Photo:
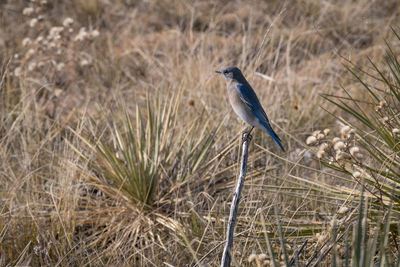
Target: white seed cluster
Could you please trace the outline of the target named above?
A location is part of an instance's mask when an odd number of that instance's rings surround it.
[[[55,72],[64,73],[74,67],[84,68],[88,68],[93,65],[93,59],[90,54],[85,49],[87,43],[92,42],[101,35],[99,30],[90,28],[88,31],[85,27],[79,27],[72,17],[68,17],[62,18],[59,23],[55,23],[45,20],[49,17],[46,13],[48,2],[47,0],[30,0],[27,5],[21,12],[26,18],[26,23],[31,29],[28,36],[26,36],[20,41],[21,49],[19,53],[14,55],[14,60],[12,63],[10,74],[15,77],[40,75],[40,78],[47,74],[52,77],[51,71]],[[76,34],[72,33],[79,32]]]
[[[64,30],[64,27],[62,26],[54,26],[56,27],[52,27],[49,32],[47,39],[52,39],[57,40],[61,39],[61,34]]]
[[[22,68],[20,67],[18,67],[14,69],[14,76],[18,77],[21,76],[22,72]]]
[[[341,206],[338,211],[338,214],[343,214],[348,212],[349,210],[349,208],[345,206]]]
[[[315,154],[317,158],[325,161],[330,164],[334,164],[344,169],[356,179],[359,179],[363,177],[367,177],[368,175],[362,167],[363,154],[360,148],[356,145],[356,131],[348,125],[345,125],[340,128],[340,137],[336,136],[332,138],[328,138],[330,131],[328,128],[322,131],[314,131],[306,140],[306,144],[316,148]],[[400,134],[400,130],[393,129],[392,134]],[[345,213],[342,211],[338,213]],[[320,136],[322,133],[324,136]]]
[[[25,47],[30,46],[28,45],[32,44],[32,42],[30,38],[27,37],[23,39],[22,42],[22,46]]]
[[[92,40],[98,37],[100,34],[98,30],[92,30],[88,32],[87,32],[85,27],[81,27],[77,35],[74,37],[74,41],[76,42],[80,42],[85,40],[87,39]]]
[[[248,260],[249,263],[254,262],[259,263],[257,264],[262,264],[262,266],[270,266],[270,262],[271,261],[267,260],[267,255],[265,253],[257,254],[253,253],[249,255]]]
[[[340,131],[341,135],[341,138],[345,140],[347,140],[353,137],[355,133],[355,130],[350,127],[351,126],[346,125],[342,127]]]
[[[308,145],[315,145],[313,144],[317,143],[318,140],[317,139],[315,136],[309,136],[308,138],[307,136],[306,143]]]
[[[394,116],[393,115],[393,111],[390,106],[385,100],[381,100],[375,107],[375,110],[378,114],[380,122],[383,124],[382,126],[391,133],[392,137],[397,139],[400,138],[400,131],[398,123],[398,119]],[[397,144],[398,140],[396,140]]]
[[[68,17],[66,18],[65,18],[62,24],[63,24],[63,26],[67,28],[71,26],[74,22],[74,20],[72,18]]]
[[[81,29],[80,27],[79,33],[75,36],[74,40],[75,42],[78,41],[82,41],[86,39],[88,34],[87,35],[86,29],[87,28],[83,27]]]
[[[29,16],[33,14],[34,13],[34,9],[31,7],[27,7],[23,9],[22,14],[26,16]]]
[[[29,22],[29,26],[33,28],[34,27],[37,25],[38,21],[38,19],[36,18],[32,18]]]
[[[317,158],[322,159],[326,159],[330,162],[335,162],[342,164],[345,160],[349,160],[353,159],[358,160],[362,158],[362,154],[359,147],[350,145],[354,142],[355,134],[355,130],[351,127],[347,125],[343,125],[340,130],[340,137],[334,137],[331,139],[328,138],[331,129],[325,129],[322,131],[318,130],[313,132],[312,135],[308,136],[306,140],[306,144],[310,146],[318,147],[316,154]]]
[[[376,111],[379,112],[383,109],[382,108],[386,107],[387,105],[387,103],[386,102],[382,100],[382,101],[379,102],[379,103],[375,108]]]
[[[328,234],[324,232],[320,233],[316,233],[315,238],[317,239],[317,243],[319,244],[323,243],[329,238],[329,234]]]

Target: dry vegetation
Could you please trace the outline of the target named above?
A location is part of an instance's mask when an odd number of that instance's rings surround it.
[[[322,0],[272,1],[139,1],[121,0],[25,1],[5,1],[0,2],[0,196],[0,265],[21,265],[81,266],[90,265],[181,266],[207,262],[213,266],[218,265],[226,226],[232,191],[237,174],[241,132],[245,127],[232,112],[226,96],[224,81],[213,71],[231,65],[240,67],[254,88],[287,149],[283,154],[267,135],[257,129],[250,147],[248,175],[241,201],[233,257],[238,266],[268,265],[272,262],[266,246],[266,236],[270,239],[276,259],[283,262],[285,253],[290,259],[307,238],[308,242],[300,258],[300,266],[333,244],[334,228],[341,232],[352,227],[359,203],[360,186],[348,173],[333,172],[321,165],[305,144],[306,138],[316,129],[331,128],[331,136],[338,135],[339,125],[336,118],[323,111],[322,105],[339,117],[341,110],[323,100],[320,94],[339,94],[342,86],[359,98],[363,97],[360,83],[344,68],[348,61],[368,69],[368,57],[379,62],[385,53],[385,41],[396,46],[391,26],[399,25],[400,9],[397,0],[377,1]],[[343,237],[321,261],[329,266],[335,261],[341,265],[349,252]],[[398,256],[395,237],[385,243]],[[266,79],[256,73],[268,75],[276,81]]]

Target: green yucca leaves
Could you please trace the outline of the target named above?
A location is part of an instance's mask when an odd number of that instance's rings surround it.
[[[134,203],[142,203],[145,208],[164,197],[160,192],[171,193],[171,189],[177,188],[190,178],[192,174],[198,171],[211,155],[209,152],[214,142],[215,132],[207,130],[207,121],[195,120],[186,128],[177,122],[177,114],[180,100],[179,95],[173,97],[168,101],[163,102],[158,98],[153,102],[147,97],[144,109],[136,106],[135,120],[129,113],[125,105],[121,104],[117,113],[112,115],[112,122],[108,125],[104,134],[100,137],[94,136],[89,139],[79,136],[95,154],[95,158],[89,161],[91,166],[99,176],[99,181],[113,187]],[[169,184],[176,183],[177,187],[165,188],[158,188],[162,179],[167,179]]]
[[[363,179],[368,185],[370,190],[381,196],[381,203],[388,205],[390,198],[395,205],[392,211],[400,210],[400,169],[400,133],[400,121],[398,117],[400,113],[400,66],[395,52],[388,43],[388,47],[385,59],[385,67],[380,67],[371,60],[370,62],[375,72],[368,75],[372,81],[367,82],[359,75],[355,69],[348,68],[349,70],[366,91],[367,99],[362,101],[352,97],[346,90],[344,90],[348,96],[346,98],[324,94],[324,98],[341,109],[349,116],[354,119],[349,121],[344,122],[356,130],[356,136],[355,143],[365,151],[365,158],[357,161],[352,160],[348,162],[355,165],[364,171]],[[347,170],[345,168],[330,164],[325,165],[337,169]],[[380,87],[369,85],[373,82]]]
[[[337,96],[327,95],[322,96],[328,101],[341,109],[350,118],[345,121],[340,118],[345,125],[350,125],[355,131],[355,137],[352,145],[358,146],[363,149],[363,157],[359,159],[350,158],[341,163],[335,163],[324,161],[324,165],[335,170],[352,175],[354,168],[361,171],[361,176],[358,182],[362,184],[362,195],[365,188],[374,196],[368,201],[364,201],[361,196],[357,221],[353,228],[353,238],[351,262],[353,266],[386,266],[399,261],[393,258],[393,254],[389,253],[390,249],[389,238],[390,234],[394,229],[400,213],[400,130],[400,65],[397,59],[398,52],[394,51],[388,43],[384,66],[380,67],[370,59],[373,73],[366,73],[368,79],[363,78],[355,68],[347,68],[366,91],[366,100],[360,100],[353,97],[345,90],[346,98]],[[370,226],[375,224],[375,230],[371,232]],[[395,31],[394,33],[400,42],[400,37]],[[373,201],[374,197],[380,201]]]
[[[142,203],[148,205],[152,204],[153,199],[161,172],[160,163],[160,153],[164,152],[164,148],[161,143],[163,127],[167,127],[171,122],[170,113],[165,115],[166,109],[161,110],[159,105],[156,106],[156,111],[153,111],[148,100],[145,116],[137,108],[136,112],[136,122],[133,123],[125,107],[121,108],[119,116],[115,118],[110,128],[110,135],[112,142],[101,140],[94,145],[97,157],[97,161],[91,165],[103,176],[106,182],[114,186],[133,201]],[[167,116],[165,121],[161,122],[161,116]]]
[[[398,226],[398,219],[400,215],[400,104],[400,65],[397,59],[399,52],[388,44],[385,60],[382,65],[369,60],[372,68],[367,72],[353,66],[347,68],[361,87],[361,93],[357,90],[357,96],[343,87],[344,96],[330,95],[321,95],[324,99],[342,111],[340,117],[333,114],[343,125],[340,137],[329,138],[324,134],[319,135],[322,131],[317,131],[307,140],[307,144],[318,147],[317,155],[324,167],[334,170],[329,174],[337,183],[342,183],[346,186],[333,186],[320,181],[310,181],[300,177],[290,176],[301,182],[310,184],[309,197],[316,197],[320,191],[328,199],[335,200],[348,210],[352,210],[345,217],[339,213],[333,216],[340,218],[341,224],[332,228],[332,243],[328,249],[325,243],[321,248],[321,253],[315,263],[316,255],[308,259],[307,267],[311,264],[317,265],[323,263],[323,259],[330,254],[329,262],[334,265],[338,264],[339,255],[344,258],[339,261],[348,266],[387,266],[395,263],[399,264],[397,244]],[[337,253],[332,247],[336,244],[341,244],[343,248],[343,243],[347,243],[345,252]],[[348,235],[352,232],[352,239],[350,247],[347,236],[344,241],[341,237]],[[344,177],[350,177],[354,184],[350,190],[351,182]],[[395,32],[395,33],[400,43],[400,36]],[[360,204],[355,208],[356,203]]]

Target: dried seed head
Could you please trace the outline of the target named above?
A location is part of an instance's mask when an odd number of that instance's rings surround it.
[[[337,219],[335,217],[330,220],[329,224],[331,228],[335,227],[338,223]]]
[[[335,144],[340,141],[342,140],[338,137],[334,137],[332,140],[332,143]]]
[[[357,155],[360,151],[359,147],[351,147],[349,150],[350,154],[355,157],[357,156]]]
[[[248,258],[248,262],[252,262],[256,260],[257,256],[255,253],[251,253],[253,254],[250,254]]]
[[[93,39],[99,36],[99,34],[100,34],[98,30],[93,30],[88,33],[88,37],[89,39]]]
[[[30,38],[24,38],[22,41],[22,46],[25,47],[31,44],[32,42]]]
[[[323,234],[318,233],[316,234],[317,242],[320,243],[324,242],[326,236]]]
[[[341,138],[345,140],[349,139],[350,137],[354,135],[355,131],[350,126],[346,125],[342,127],[340,133],[341,131]]]
[[[376,112],[379,112],[383,107],[387,105],[385,101],[381,100],[383,101],[378,102],[380,103],[375,107]]]
[[[345,146],[344,142],[340,141],[336,142],[334,145],[334,149],[337,150],[343,149]]]
[[[325,151],[328,147],[329,145],[326,143],[322,143],[319,148],[319,150]]]
[[[82,59],[79,63],[79,64],[81,67],[85,67],[91,64],[89,60],[85,59]]]
[[[264,253],[258,255],[258,260],[262,261],[266,259],[267,257],[268,256]]]
[[[314,136],[309,136],[306,140],[306,144],[308,145],[312,145],[316,143],[317,142],[317,138]]]
[[[62,63],[57,64],[56,67],[57,71],[60,71],[64,69],[65,65],[65,64],[61,62]]]
[[[82,41],[86,39],[88,34],[86,31],[85,27],[82,27],[79,31],[79,33],[75,36],[74,40],[75,42],[78,41]]]
[[[68,17],[64,19],[63,24],[64,27],[68,27],[73,24],[74,20],[72,18]]]
[[[325,152],[324,150],[318,150],[316,154],[317,158],[318,158],[320,159],[324,157],[326,153]]]
[[[321,131],[319,130],[317,130],[313,132],[312,135],[312,136],[317,137],[318,133],[319,135]]]
[[[346,155],[345,153],[339,150],[337,152],[336,150],[335,159],[336,161],[340,161],[344,159],[345,159]]]
[[[330,130],[331,129],[327,128],[323,130],[324,135],[327,136],[329,135],[330,131]]]
[[[35,43],[37,43],[37,44],[43,41],[44,37],[43,39],[43,36],[39,36],[35,39]]]
[[[61,95],[63,91],[61,91],[63,90],[59,88],[55,88],[54,91],[55,96],[57,97]]]
[[[20,67],[16,67],[18,68],[15,68],[14,72],[14,76],[19,77],[22,73],[22,68]]]
[[[27,16],[31,15],[34,11],[35,10],[31,7],[26,7],[28,8],[24,8],[22,12],[22,14]]]
[[[346,125],[342,127],[340,131],[342,135],[344,135],[348,134],[351,129],[351,127],[347,125]]]
[[[38,20],[37,18],[34,18],[30,20],[29,25],[31,27],[33,27],[37,24]]]
[[[49,38],[56,39],[60,39],[60,35],[61,33],[64,29],[64,27],[60,26],[58,27],[52,27],[49,32]]]
[[[48,44],[48,48],[53,49],[51,48],[55,48],[57,46],[56,43],[52,42],[51,42],[49,43]]]
[[[347,207],[344,206],[340,207],[340,209],[338,211],[339,214],[347,213],[346,212],[350,209]]]
[[[321,140],[326,136],[324,134],[320,133],[318,134],[317,134],[316,138],[318,139],[316,140]]]
[[[352,175],[354,176],[352,177],[358,178],[362,175],[361,174],[359,171],[355,171],[355,173],[354,171]]]
[[[32,71],[36,68],[37,64],[38,63],[32,62],[30,62],[28,66],[28,70],[31,71]]]
[[[31,57],[34,53],[35,55],[35,50],[32,48],[28,50],[26,54],[26,57],[29,57],[27,58]]]

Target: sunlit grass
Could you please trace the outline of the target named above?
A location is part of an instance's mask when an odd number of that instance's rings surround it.
[[[231,65],[240,67],[257,93],[271,120],[288,149],[286,154],[279,153],[268,136],[256,129],[250,148],[248,174],[239,211],[233,257],[239,266],[293,262],[300,265],[310,262],[331,265],[384,259],[388,262],[396,259],[396,234],[394,221],[398,213],[398,194],[397,90],[399,86],[396,38],[389,26],[398,24],[395,1],[378,2],[358,1],[303,1],[283,4],[279,1],[262,2],[164,1],[86,1],[77,0],[57,3],[50,1],[12,1],[0,7],[0,59],[2,64],[0,86],[0,204],[0,261],[2,265],[60,265],[65,266],[106,265],[178,266],[200,264],[218,265],[224,236],[231,196],[237,174],[241,132],[245,129],[229,107],[224,83],[214,75],[214,70]],[[333,136],[341,137],[335,124],[338,117],[354,129],[348,154],[373,155],[369,162],[361,161],[367,176],[359,170],[347,169],[333,161],[334,170],[320,163],[317,156],[324,156],[319,147],[312,153],[304,143],[310,134],[317,142],[326,139],[333,144]],[[364,74],[351,67],[357,79],[342,65],[345,58],[355,66],[370,66]],[[389,68],[381,68],[384,40],[394,49],[387,54]],[[324,94],[338,105],[327,104],[320,94]],[[372,220],[385,217],[382,226]],[[321,103],[336,117],[321,110]],[[371,230],[375,225],[383,239]],[[376,255],[365,253],[376,248]],[[368,227],[362,226],[366,218]]]

